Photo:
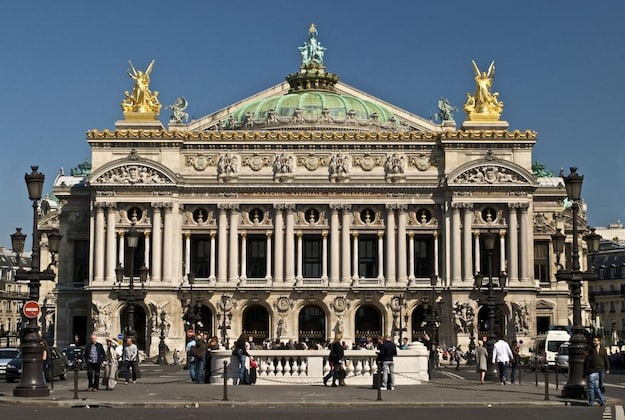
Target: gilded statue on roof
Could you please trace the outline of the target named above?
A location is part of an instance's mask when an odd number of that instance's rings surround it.
[[[321,45],[317,39],[317,31],[314,23],[309,27],[308,39],[304,45],[299,48],[302,58],[302,67],[309,67],[312,65],[323,65],[323,58],[326,48]]]
[[[503,102],[498,100],[499,92],[491,93],[495,70],[495,64],[493,60],[490,65],[487,72],[481,72],[474,60],[472,60],[476,84],[476,90],[474,96],[467,92],[467,100],[464,106],[464,110],[468,117],[468,120],[487,120],[494,121],[499,120],[501,114],[503,110]]]
[[[153,68],[154,60],[152,60],[145,71],[137,70],[131,61],[129,61],[131,68],[128,72],[129,77],[135,81],[135,84],[132,93],[125,91],[125,98],[122,100],[121,105],[123,112],[126,117],[132,116],[136,118],[139,115],[151,116],[155,118],[160,113],[161,105],[157,97],[158,91],[151,92],[149,88],[150,80],[150,74]]]

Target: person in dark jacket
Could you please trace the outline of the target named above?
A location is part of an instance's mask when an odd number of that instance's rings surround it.
[[[103,345],[97,341],[97,336],[93,333],[90,337],[90,342],[85,347],[83,356],[87,366],[88,386],[88,391],[97,391],[99,387],[100,371],[102,363],[105,359],[106,355]]]
[[[332,378],[332,387],[335,387],[341,384],[340,378],[337,373],[341,362],[344,358],[344,349],[341,343],[342,336],[342,332],[337,332],[333,341],[330,345],[330,353],[328,357],[328,362],[330,366],[330,370],[327,375],[323,378],[323,382],[325,386],[329,386],[327,384],[329,379]],[[335,383],[338,379],[340,384]]]
[[[381,390],[394,390],[394,358],[397,354],[397,346],[392,342],[391,338],[388,334],[384,339],[384,342],[380,345],[379,350],[378,359],[382,365],[382,375]]]
[[[605,400],[602,393],[600,383],[600,376],[605,367],[603,358],[595,346],[591,346],[584,361],[584,375],[586,376],[588,388],[588,406],[594,406],[595,397],[599,400],[600,406],[605,406]]]

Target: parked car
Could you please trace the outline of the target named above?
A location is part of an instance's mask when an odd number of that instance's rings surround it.
[[[19,349],[14,347],[8,347],[4,348],[0,348],[0,376],[6,376],[6,366],[9,362],[11,360],[17,356],[19,352]]]
[[[68,369],[68,364],[67,357],[56,347],[51,347],[49,356],[51,363],[51,367],[46,374],[46,381],[50,381],[52,377],[57,378],[57,377],[63,380],[67,379]],[[9,362],[6,367],[6,382],[14,382],[20,379],[21,377],[23,363],[23,359],[21,353]]]
[[[559,348],[556,357],[556,369],[561,372],[568,372],[569,368],[569,352],[568,354],[569,342],[561,344]]]

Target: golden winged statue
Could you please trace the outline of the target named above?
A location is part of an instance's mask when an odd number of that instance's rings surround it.
[[[135,84],[132,93],[125,91],[125,98],[121,101],[121,106],[124,114],[127,119],[148,119],[146,120],[156,119],[161,109],[161,105],[157,97],[158,91],[151,92],[149,88],[150,80],[150,74],[153,68],[154,60],[152,60],[145,71],[137,70],[130,60],[130,70],[127,72],[130,78],[134,80]]]
[[[490,65],[487,72],[481,72],[474,60],[472,60],[476,84],[476,90],[474,96],[467,92],[467,99],[463,108],[468,117],[468,121],[475,120],[499,120],[503,109],[503,102],[498,100],[499,92],[491,93],[492,86],[495,73],[495,64],[493,60]]]

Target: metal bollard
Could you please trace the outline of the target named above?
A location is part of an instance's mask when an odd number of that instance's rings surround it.
[[[381,388],[382,382],[382,363],[380,362],[378,362],[378,370],[379,380],[377,388],[377,400],[375,401],[382,401],[382,392]]]
[[[555,380],[556,390],[560,389],[559,388],[559,375],[558,377],[559,371],[559,365],[557,360],[556,358],[555,373]]]
[[[76,360],[75,359],[73,368],[74,372],[74,394],[73,399],[78,399],[78,373],[79,369],[78,368],[78,364]]]
[[[535,374],[535,386],[538,387],[538,368],[536,365],[534,370]]]
[[[228,377],[227,366],[228,362],[226,361],[223,362],[224,366],[223,371],[224,375],[224,379],[223,396],[223,401],[228,401],[227,390],[227,385]]]
[[[522,377],[522,371],[524,366],[523,365],[519,359],[518,368],[518,382],[520,386],[522,383],[521,379]]]
[[[544,374],[545,378],[545,391],[544,400],[549,400],[549,376],[550,372],[549,369],[547,369]]]

